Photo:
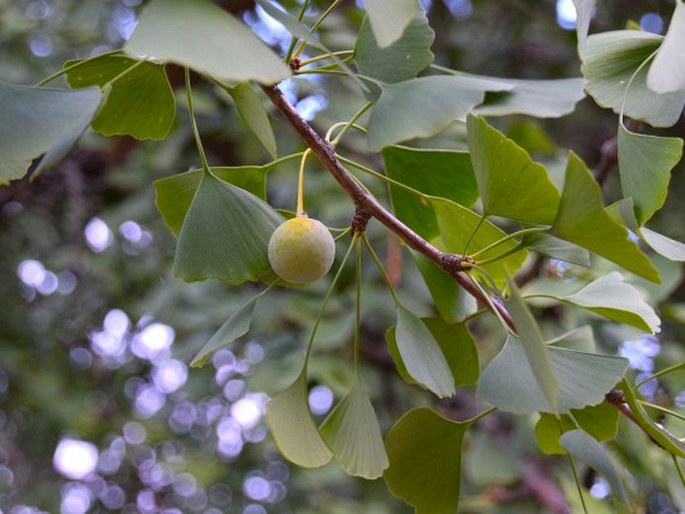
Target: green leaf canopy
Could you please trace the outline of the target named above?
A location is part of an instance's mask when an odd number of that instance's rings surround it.
[[[456,422],[445,419],[430,409],[418,408],[405,413],[393,427],[386,437],[386,444],[390,465],[384,474],[384,478],[391,492],[414,507],[416,514],[456,514],[459,505],[461,472],[461,446],[470,422]]]
[[[157,140],[165,139],[171,129],[175,117],[176,107],[174,95],[162,65],[140,61],[123,56],[107,55],[84,61],[66,61],[65,68],[80,63],[76,67],[67,72],[67,81],[72,88],[81,88],[89,86],[107,87],[106,101],[91,124],[93,129],[106,136],[119,135],[129,135],[140,140],[150,139]]]
[[[613,220],[604,208],[601,190],[582,160],[570,151],[566,172],[563,190],[558,212],[550,233],[555,236],[587,249],[650,281],[659,282],[659,273],[648,258],[629,237],[628,229]]]
[[[222,9],[206,0],[151,0],[142,11],[136,30],[123,48],[127,53],[135,57],[171,62],[190,67],[197,71],[225,80],[254,80],[263,84],[273,84],[290,76],[290,69],[246,26]]]
[[[29,164],[35,158],[66,140],[75,141],[88,126],[99,108],[102,98],[100,90],[94,87],[77,90],[71,90],[22,86],[0,83],[0,163],[3,167],[0,179],[6,181],[18,178],[24,175]]]
[[[483,118],[469,115],[467,122],[467,128],[469,147],[476,179],[483,204],[484,215],[496,215],[531,223],[551,225],[554,220],[559,204],[560,194],[549,178],[545,168],[532,160],[526,151],[487,123]]]
[[[626,96],[626,87],[640,65],[659,48],[663,40],[662,36],[634,30],[623,30],[595,34],[588,37],[582,70],[587,82],[586,89],[599,105],[612,109],[615,113],[620,113],[623,105],[623,114],[631,118],[645,121],[651,125],[661,127],[673,125],[679,118],[685,101],[685,91],[678,91],[659,95],[647,86],[648,66],[643,66],[632,81],[630,88]]]
[[[254,281],[269,271],[270,267],[267,255],[268,242],[275,228],[283,222],[284,218],[266,203],[247,191],[221,180],[210,173],[204,173],[181,228],[174,264],[174,274],[189,282],[214,278],[236,285],[249,280]]]

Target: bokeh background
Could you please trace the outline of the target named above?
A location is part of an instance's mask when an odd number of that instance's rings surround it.
[[[126,137],[104,138],[90,132],[62,163],[33,180],[20,180],[0,189],[0,511],[11,514],[108,512],[297,513],[409,513],[413,511],[389,494],[381,480],[370,482],[349,478],[334,464],[316,472],[294,469],[279,456],[264,421],[264,404],[291,381],[299,369],[303,347],[327,285],[323,283],[296,291],[274,290],[260,302],[252,331],[229,349],[218,351],[203,369],[188,369],[189,360],[232,312],[259,289],[258,285],[232,287],[216,282],[186,284],[170,275],[175,243],[154,207],[153,181],[199,165],[181,93],[175,129],[165,142],[139,142]],[[571,0],[423,0],[437,37],[433,48],[439,64],[474,73],[516,78],[557,78],[579,76]],[[135,28],[142,0],[0,0],[0,81],[31,85],[60,68],[63,62],[120,47]],[[533,437],[533,419],[497,415],[471,432],[464,448],[463,512],[519,513],[554,512],[543,495],[572,489],[566,459],[541,456]],[[597,321],[595,330],[604,351],[630,357],[633,376],[643,376],[684,359],[685,292],[680,265],[660,263],[667,279],[664,287],[648,291],[666,322],[659,339]],[[384,346],[384,331],[393,321],[393,303],[370,265],[363,289],[363,374],[385,430],[410,406],[430,403],[430,397],[398,380]],[[592,167],[601,166],[603,146],[615,137],[617,118],[586,99],[566,119],[542,121],[510,116],[499,125],[540,159],[554,166],[571,147]],[[322,418],[350,384],[354,289],[350,268],[328,310],[318,338],[310,376],[312,412]],[[612,449],[630,473],[630,488],[642,512],[665,513],[685,510],[685,494],[659,451],[627,424]],[[268,157],[240,120],[233,105],[210,84],[195,83],[200,127],[212,164],[235,165],[268,162]],[[353,114],[360,102],[359,93],[345,79],[308,77],[289,80],[282,85],[303,116],[322,131]],[[624,28],[629,20],[649,31],[663,33],[673,10],[672,0],[604,1],[593,19],[592,32]],[[372,222],[368,230],[404,300],[420,313],[431,313],[430,299],[414,268],[394,239]],[[353,207],[325,172],[312,163],[307,171],[307,209],[335,228],[347,225]],[[218,2],[246,22],[277,51],[286,48],[290,40],[282,28],[247,0]],[[666,207],[656,217],[652,228],[685,241],[685,177],[677,167]],[[324,25],[322,37],[333,49],[351,49],[362,13],[354,1],[346,1]],[[685,402],[685,377],[674,375],[645,385],[643,394],[682,413]],[[296,189],[294,165],[283,165],[269,175],[269,199],[275,206],[293,209]],[[478,407],[469,390],[439,407],[457,418],[472,414]],[[302,146],[287,124],[274,120],[280,155],[299,150]],[[495,331],[487,319],[473,328],[484,356],[493,355],[501,344],[488,336]],[[572,323],[578,313],[540,309],[543,324]],[[365,155],[364,141],[351,134],[345,149],[377,167],[377,157]],[[598,500],[609,492],[602,478],[586,472],[582,477]],[[541,276],[559,278],[574,271],[548,261],[540,267]],[[620,195],[616,175],[610,172],[604,184],[608,203]],[[181,92],[182,74],[169,67],[171,83]],[[457,127],[448,134],[457,146],[464,132]],[[662,133],[683,135],[683,122]],[[327,2],[314,1],[311,13],[316,14]],[[383,196],[383,185],[368,184]]]

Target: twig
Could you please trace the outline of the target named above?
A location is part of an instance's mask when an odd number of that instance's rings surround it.
[[[277,86],[262,86],[263,90],[272,102],[297,132],[323,165],[352,199],[356,206],[360,206],[369,215],[375,218],[393,232],[409,246],[423,255],[450,275],[457,283],[478,300],[487,305],[493,305],[510,328],[515,330],[515,326],[509,313],[501,303],[492,298],[489,302],[478,289],[473,281],[461,268],[461,256],[445,253],[437,249],[398,219],[358,184],[335,156],[335,148],[321,137],[300,115],[295,108],[287,99]]]

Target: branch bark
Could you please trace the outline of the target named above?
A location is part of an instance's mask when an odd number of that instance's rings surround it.
[[[352,199],[356,208],[362,210],[379,221],[406,243],[410,247],[423,255],[443,270],[471,295],[486,306],[492,305],[512,330],[515,330],[515,325],[508,311],[497,298],[485,298],[468,274],[461,270],[461,256],[440,251],[399,220],[370,194],[361,187],[335,156],[335,148],[326,141],[303,119],[277,86],[261,86],[271,101],[298,133],[305,143],[317,157],[322,164]]]

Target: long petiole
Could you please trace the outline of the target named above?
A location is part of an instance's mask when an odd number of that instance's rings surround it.
[[[491,312],[496,316],[498,320],[502,325],[506,332],[509,334],[515,335],[512,331],[509,326],[503,318],[496,306],[494,304],[488,293],[485,291],[483,287],[477,280],[473,279],[473,284],[477,287]],[[489,278],[490,275],[484,274]],[[482,273],[485,270],[481,270]]]
[[[340,4],[342,0],[334,0],[332,4],[324,11],[310,29],[312,33],[316,32],[328,15]],[[297,49],[292,55],[295,57],[299,56],[308,44],[304,41],[302,41]]]
[[[335,148],[340,141],[355,122],[372,106],[372,102],[368,102],[359,109],[347,123],[336,137],[331,143]]]
[[[575,484],[580,498],[584,513],[588,514],[588,512],[583,493],[582,486],[579,479],[575,465],[574,460],[569,452],[567,455],[572,472],[574,479]]]
[[[470,257],[475,258],[484,253],[514,238],[531,233],[543,232],[548,229],[540,227],[534,227],[530,228],[519,230],[509,234],[504,237],[477,251],[470,255]]]
[[[355,324],[353,340],[353,355],[355,374],[358,375],[359,361],[360,332],[361,316],[361,295],[362,273],[361,242],[358,235],[354,237],[356,244],[356,292],[355,315]]]
[[[293,36],[289,45],[286,55],[285,60],[286,64],[289,64],[292,58],[293,52],[299,40],[294,36]],[[306,12],[306,11],[310,4],[310,0],[305,0],[302,5],[300,12],[298,16],[298,21],[302,21]]]
[[[524,247],[522,243],[518,243],[517,245],[506,251],[498,255],[479,261],[478,262],[479,265],[486,265],[493,262],[496,262],[522,250]]]
[[[353,248],[357,237],[359,236],[355,235],[352,240],[334,277],[325,296],[318,315],[311,332],[306,351],[305,360],[305,368],[308,362],[315,337],[317,331],[328,303],[337,284]]]
[[[362,237],[366,248],[384,279],[396,305],[400,305],[398,298],[394,290],[394,288],[386,271],[377,255],[373,249],[365,232]]]
[[[482,214],[479,219],[469,236],[462,252],[462,255],[465,256],[467,255],[467,251],[470,244],[480,228],[485,221],[486,217],[485,214]]]
[[[371,175],[392,185],[403,189],[423,198],[427,198],[425,194],[413,188],[388,177],[372,169],[336,153],[336,158],[342,162],[363,172]]]
[[[675,371],[685,369],[685,363],[681,363],[674,365],[664,369],[646,378],[634,386],[636,389],[643,385],[651,380],[655,379]]]
[[[136,68],[141,65],[147,62],[143,60],[139,60],[134,64],[107,82],[104,87],[108,86],[112,84],[123,77]]]
[[[303,201],[304,181],[304,172],[306,161],[308,156],[311,152],[311,149],[308,148],[303,154],[301,159],[298,178],[297,206],[296,215],[299,217],[304,215]]]
[[[45,78],[36,84],[36,87],[41,87],[55,79],[89,62],[94,59],[105,56],[115,55],[122,52],[121,48],[107,52],[103,53],[88,59],[81,60],[62,69],[56,72]]]
[[[188,67],[185,67],[185,83],[187,102],[189,111],[189,115],[194,136],[200,157],[203,170],[207,173],[211,173],[206,156],[203,148],[194,114],[192,99],[192,93],[190,81],[190,72]]]
[[[354,50],[344,50],[328,53],[327,53],[312,57],[308,59],[301,61],[300,66],[306,66],[313,63],[323,60],[329,59],[333,56],[351,56],[354,54]]]
[[[345,126],[349,123],[347,122],[337,122],[330,127],[327,132],[325,138],[326,141],[330,141],[333,134],[338,128]],[[368,131],[362,126],[355,123],[349,126],[364,134],[368,134]]]
[[[637,400],[637,402],[644,406],[661,412],[665,414],[670,415],[678,419],[685,421],[685,415],[678,413],[664,407],[642,400]]]

